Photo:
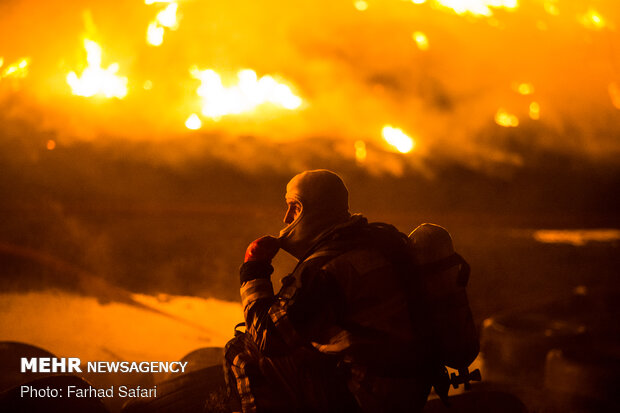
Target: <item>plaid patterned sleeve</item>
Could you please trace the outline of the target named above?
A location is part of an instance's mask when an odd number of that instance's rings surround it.
[[[268,279],[258,278],[242,283],[240,291],[243,309],[246,316],[249,309],[255,302],[261,299],[274,297],[272,282]]]
[[[331,298],[333,287],[325,283],[325,274],[321,273],[320,264],[330,257],[321,255],[325,260],[318,261],[309,259],[293,273],[283,279],[280,291],[275,295],[271,281],[266,278],[255,278],[242,282],[241,295],[247,331],[261,350],[273,354],[284,351],[288,348],[297,346],[307,341],[307,336],[313,332],[314,327],[326,323],[330,325],[334,324]],[[306,280],[310,283],[302,287],[303,274],[307,275]],[[241,269],[247,272],[254,269],[246,264]],[[312,325],[299,320],[306,317]],[[311,268],[307,265],[311,260],[313,264]]]
[[[294,346],[299,344],[302,341],[290,320],[287,313],[287,301],[280,299],[275,302],[269,309],[269,315],[273,324],[274,324],[283,340],[290,346]]]

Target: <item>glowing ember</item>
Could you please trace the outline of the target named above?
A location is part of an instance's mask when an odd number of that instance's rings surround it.
[[[429,49],[429,42],[427,37],[423,32],[417,31],[415,32],[414,32],[412,36],[417,45],[420,50],[425,51]]]
[[[545,0],[544,5],[545,11],[551,15],[556,16],[560,15],[559,14],[559,9],[557,5],[558,0]]]
[[[582,16],[580,20],[585,27],[590,29],[597,30],[601,30],[607,26],[606,22],[600,14],[593,9],[589,9],[586,14]]]
[[[359,140],[354,143],[356,161],[359,163],[363,163],[366,159],[367,155],[366,145],[364,141]]]
[[[53,140],[48,140],[46,144],[46,148],[51,151],[52,150],[54,150],[56,146],[56,142]]]
[[[225,115],[238,114],[251,111],[261,105],[268,103],[290,110],[298,109],[302,103],[302,99],[295,95],[287,85],[277,82],[273,77],[266,75],[258,79],[256,73],[252,70],[246,69],[238,72],[238,84],[228,87],[224,86],[218,73],[210,69],[200,71],[196,67],[189,70],[193,77],[200,80],[201,84],[197,91],[198,95],[203,98],[202,115],[215,119]]]
[[[516,90],[519,94],[524,95],[530,95],[534,93],[534,86],[530,83],[521,83],[516,86]]]
[[[468,13],[479,16],[492,16],[493,14],[491,8],[503,8],[509,10],[515,10],[518,6],[518,0],[435,0],[439,5],[451,9],[456,13],[460,15]]]
[[[154,21],[150,23],[147,29],[147,43],[154,46],[160,46],[163,42],[165,32],[165,28],[176,30],[178,27],[178,17],[177,19],[178,3],[175,1],[161,1],[145,0],[145,4],[164,3],[169,3],[166,7],[158,13]]]
[[[414,140],[402,131],[401,129],[392,127],[391,125],[385,125],[382,130],[382,135],[385,141],[402,153],[408,153],[414,148],[415,144]]]
[[[0,76],[0,78],[13,77],[17,78],[21,78],[25,77],[28,73],[29,60],[26,57],[18,62],[11,65],[7,66]],[[0,63],[0,67],[2,66]]]
[[[354,2],[354,6],[357,10],[361,11],[364,11],[368,9],[368,4],[366,1],[362,0],[358,0]]]
[[[101,47],[95,42],[86,38],[83,43],[87,53],[87,61],[88,65],[80,77],[74,72],[70,72],[66,78],[67,82],[72,89],[72,93],[79,96],[90,97],[97,95],[101,95],[110,98],[112,97],[121,98],[125,97],[127,93],[127,78],[118,76],[116,74],[119,68],[118,63],[112,63],[107,69],[101,68],[102,54]]]
[[[495,122],[499,125],[505,127],[516,127],[520,124],[517,116],[509,113],[504,109],[500,108],[497,112],[495,116]]]
[[[202,122],[199,117],[195,114],[191,114],[188,118],[185,123],[185,125],[188,129],[193,130],[197,130],[201,128],[202,126]]]
[[[531,119],[535,120],[539,120],[540,118],[540,105],[536,102],[532,102],[529,106],[529,115]]]

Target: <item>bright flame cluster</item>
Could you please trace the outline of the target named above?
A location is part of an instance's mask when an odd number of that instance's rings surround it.
[[[102,50],[98,43],[88,39],[84,39],[84,45],[87,55],[87,61],[88,65],[79,77],[76,73],[72,71],[67,75],[66,80],[72,90],[72,93],[79,96],[90,97],[97,95],[101,95],[109,98],[113,97],[122,98],[127,95],[127,86],[128,78],[117,76],[119,65],[116,63],[111,64],[105,69],[101,67],[102,57]]]
[[[0,74],[0,79],[8,77],[12,77],[21,78],[25,77],[28,73],[29,60],[26,58],[24,58],[19,61],[6,67]],[[4,59],[0,57],[0,69],[4,64]]]
[[[150,5],[156,3],[167,3],[168,5],[158,13],[154,21],[150,23],[147,29],[147,43],[154,46],[160,46],[163,42],[166,27],[167,29],[176,30],[178,27],[178,17],[177,19],[178,3],[174,0],[145,0],[145,4]]]
[[[247,69],[238,72],[238,84],[228,87],[223,85],[220,75],[212,69],[202,70],[193,67],[190,72],[193,77],[202,81],[196,93],[202,98],[202,114],[208,118],[217,119],[225,115],[238,114],[251,111],[261,105],[268,103],[293,111],[302,105],[302,99],[294,94],[288,86],[277,82],[273,77],[266,75],[258,79],[257,75],[253,70]]]
[[[413,139],[402,131],[401,129],[393,127],[390,125],[385,125],[382,130],[382,135],[385,141],[392,146],[402,153],[407,153],[411,151],[415,147],[415,143]]]
[[[501,8],[509,10],[515,10],[518,6],[518,0],[435,0],[435,3],[443,7],[451,9],[456,13],[460,15],[468,13],[474,15],[491,17],[493,14],[492,8],[500,9]],[[421,3],[418,1],[414,1],[414,3]]]

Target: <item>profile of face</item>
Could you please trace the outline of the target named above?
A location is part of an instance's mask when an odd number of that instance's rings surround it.
[[[302,204],[298,200],[292,199],[286,199],[287,206],[287,210],[283,220],[284,224],[289,225],[297,219],[301,213],[302,209]]]

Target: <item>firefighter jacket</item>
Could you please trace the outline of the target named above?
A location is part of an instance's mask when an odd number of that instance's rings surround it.
[[[297,348],[306,346],[335,359],[346,372],[349,387],[365,411],[394,411],[401,408],[419,410],[424,404],[430,388],[429,372],[432,368],[430,342],[421,301],[416,299],[416,283],[404,285],[409,259],[406,237],[392,226],[371,224],[362,216],[354,215],[349,220],[326,231],[302,258],[292,273],[282,279],[282,288],[275,295],[270,277],[274,269],[266,262],[246,262],[241,268],[241,295],[247,330],[263,354],[270,357],[287,354]]]

